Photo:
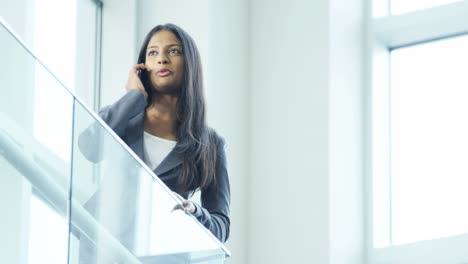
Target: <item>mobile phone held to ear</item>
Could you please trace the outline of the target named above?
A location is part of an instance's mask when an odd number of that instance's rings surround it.
[[[148,93],[149,91],[149,82],[148,73],[146,69],[141,69],[139,70],[138,71],[138,76],[140,79],[144,87],[146,92]]]
[[[144,69],[138,69],[138,76],[142,82],[146,80],[147,76],[147,71]]]

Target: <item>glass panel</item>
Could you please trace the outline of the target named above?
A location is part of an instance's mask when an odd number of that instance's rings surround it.
[[[395,15],[416,11],[421,9],[425,9],[433,7],[462,1],[463,0],[409,0],[411,1],[405,0],[392,0],[390,1],[391,5],[391,15]]]
[[[216,240],[212,238],[196,219],[180,210],[172,210],[180,204],[170,190],[144,165],[138,161],[99,123],[80,104],[76,102],[74,130],[76,138],[73,159],[72,207],[71,220],[74,227],[73,231],[79,245],[73,244],[71,248],[78,251],[79,259],[85,263],[109,263],[116,261],[127,263],[181,263],[212,263],[216,260],[224,260],[225,253]]]
[[[395,50],[391,54],[391,164],[392,186],[392,227],[393,245],[460,234],[468,231],[468,212],[465,207],[468,202],[468,193],[465,189],[468,185],[468,104],[468,77],[466,73],[468,68],[468,35]]]
[[[28,263],[31,264],[35,263],[40,264],[44,263],[57,264],[66,263],[68,250],[68,219],[65,215],[61,215],[47,205],[47,203],[42,201],[37,197],[33,195],[30,202],[31,209],[30,213],[29,234],[29,242]]]
[[[68,228],[67,205],[69,185],[71,147],[71,115],[73,98],[53,77],[45,68],[38,64],[23,46],[0,23],[0,80],[2,81],[0,103],[0,197],[2,212],[2,223],[0,227],[0,254],[3,263],[66,263],[68,248]]]

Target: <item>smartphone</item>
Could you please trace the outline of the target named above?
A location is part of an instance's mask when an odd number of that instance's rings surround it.
[[[149,80],[148,73],[146,69],[140,69],[138,72],[138,76],[140,79],[144,87],[146,92],[149,93]]]

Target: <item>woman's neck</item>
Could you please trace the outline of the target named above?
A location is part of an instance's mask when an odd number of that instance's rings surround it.
[[[156,136],[166,139],[176,141],[176,135],[177,107],[177,97],[172,95],[157,95],[153,97],[152,102],[147,108],[144,123],[144,130],[149,133]]]

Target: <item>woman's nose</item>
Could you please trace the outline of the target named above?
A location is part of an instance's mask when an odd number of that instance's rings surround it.
[[[168,62],[168,60],[166,56],[162,55],[160,56],[159,56],[158,60],[158,64],[167,64]]]

